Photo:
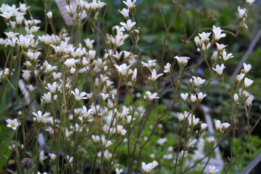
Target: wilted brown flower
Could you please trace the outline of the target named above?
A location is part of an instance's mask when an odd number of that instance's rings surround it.
[[[29,169],[34,167],[35,165],[35,161],[29,158],[23,158],[25,159],[21,160],[21,164],[25,169]]]

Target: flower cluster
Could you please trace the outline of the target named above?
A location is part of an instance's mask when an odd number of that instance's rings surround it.
[[[80,161],[86,159],[91,160],[93,167],[107,165],[105,173],[112,173],[112,169],[118,174],[122,173],[123,169],[115,162],[120,162],[117,148],[128,147],[128,173],[135,169],[149,173],[159,165],[159,173],[165,161],[172,160],[176,171],[177,167],[184,173],[182,167],[187,157],[198,152],[203,141],[203,134],[210,125],[201,121],[196,111],[199,105],[208,98],[207,87],[215,77],[220,78],[232,100],[231,113],[234,119],[236,110],[241,101],[244,105],[248,114],[254,99],[253,95],[246,98],[247,90],[254,81],[246,77],[251,68],[251,64],[244,64],[240,73],[234,80],[232,92],[229,91],[224,79],[224,71],[226,62],[233,58],[233,54],[228,52],[227,45],[219,43],[227,34],[225,28],[214,26],[207,31],[193,34],[196,47],[200,54],[199,62],[195,65],[191,65],[193,57],[181,52],[171,55],[172,63],[163,61],[165,48],[163,49],[162,64],[158,65],[159,60],[145,60],[138,45],[139,41],[140,28],[135,20],[136,9],[135,0],[127,0],[122,2],[127,6],[118,12],[125,21],[113,26],[111,31],[105,35],[96,25],[100,11],[106,4],[98,0],[91,1],[77,0],[75,5],[70,4],[70,0],[66,0],[65,8],[69,13],[77,29],[78,34],[76,36],[71,35],[64,29],[57,33],[54,29],[52,21],[54,17],[45,0],[46,29],[50,24],[53,34],[39,32],[41,20],[33,19],[30,12],[30,20],[26,19],[26,15],[30,7],[21,3],[19,7],[2,4],[0,8],[0,14],[3,18],[8,28],[4,38],[0,38],[0,44],[7,56],[5,66],[0,72],[0,87],[7,88],[15,91],[16,102],[11,103],[21,106],[16,119],[5,119],[10,131],[15,131],[24,142],[15,142],[9,150],[21,148],[24,143],[29,154],[38,153],[31,155],[42,163],[51,165],[54,173],[67,173],[71,169],[75,173],[81,170]],[[100,34],[104,43],[104,50],[101,51],[95,48],[92,37],[80,39],[78,35],[86,21],[94,31]],[[164,120],[176,121],[180,142],[172,142],[169,137],[162,135]],[[217,134],[213,137],[206,138],[209,142],[213,143],[231,128],[228,122],[223,123],[219,120],[214,121]],[[165,148],[160,158],[156,152],[143,159],[142,151],[151,138],[156,148]],[[208,66],[211,78],[201,77],[191,70],[205,61]],[[238,32],[241,26],[246,26],[247,9],[242,9],[238,6],[239,18]],[[165,91],[171,91],[170,100],[167,108],[161,109],[160,104],[164,99]],[[58,166],[60,162],[58,156],[60,151],[66,155],[62,161],[65,166]],[[215,166],[209,166],[210,173],[214,174],[219,171]],[[21,162],[31,167],[34,161],[26,159]],[[39,144],[34,145],[30,144],[33,137],[37,137]],[[83,13],[87,13],[87,17],[83,23],[79,22]],[[33,121],[32,127],[27,130],[27,120]],[[40,141],[44,135],[47,143],[42,146]],[[46,147],[51,150],[48,156],[42,148]],[[213,48],[210,65],[207,57]],[[127,50],[126,43],[134,45],[132,49]],[[26,103],[21,103],[20,90]],[[150,158],[154,159],[157,155],[158,159],[146,164]],[[162,118],[170,118],[175,114],[176,118],[167,120]],[[255,1],[247,0],[247,4],[250,5]],[[164,40],[164,46],[168,40],[167,34]],[[1,91],[0,102],[3,95]],[[233,118],[231,124],[235,124]],[[150,131],[144,131],[146,127]],[[125,102],[120,101],[123,97]],[[13,82],[17,79],[15,86]],[[28,144],[33,147],[28,148]],[[150,117],[154,114],[155,118]]]

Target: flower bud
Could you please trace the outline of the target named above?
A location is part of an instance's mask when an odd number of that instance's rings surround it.
[[[234,94],[234,99],[235,103],[238,103],[238,97],[239,99],[238,94]]]
[[[201,123],[201,130],[202,132],[206,129],[208,125],[205,123]]]
[[[47,17],[50,19],[52,19],[52,12],[50,11],[47,13]]]
[[[192,103],[193,102],[196,102],[197,100],[197,99],[196,95],[194,95],[192,94],[190,99]]]
[[[242,81],[242,80],[245,76],[245,74],[239,74],[238,76],[237,74],[235,81],[238,82]]]
[[[217,59],[218,53],[217,51],[214,51],[211,57],[211,62],[213,67],[215,64]]]
[[[252,106],[252,102],[254,98],[251,96],[246,100],[246,103],[247,107],[251,107]]]

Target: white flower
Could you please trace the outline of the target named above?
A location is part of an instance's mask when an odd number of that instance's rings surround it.
[[[25,35],[27,36],[19,35],[19,40],[17,41],[19,46],[23,48],[27,48],[26,49],[33,44],[33,41],[29,36]],[[36,60],[40,54],[38,53],[36,54],[38,54]],[[31,58],[28,54],[27,52],[27,55],[29,56],[30,60]]]
[[[55,160],[56,156],[55,154],[51,153],[47,154],[50,156],[51,160]]]
[[[164,73],[170,73],[171,64],[169,63],[167,63],[164,67]]]
[[[129,19],[129,9],[123,8],[121,12],[120,10],[118,11],[127,19]]]
[[[150,154],[151,159],[152,158],[155,158],[155,154]]]
[[[185,115],[182,113],[177,113],[177,117],[179,121],[181,121],[185,119]]]
[[[132,116],[126,116],[127,118],[127,124],[130,124],[132,120]],[[135,120],[134,118],[133,120]]]
[[[207,141],[211,143],[215,141],[215,137],[211,136],[209,136],[208,138],[207,136]]]
[[[227,60],[234,57],[232,54],[232,53],[227,54],[227,53],[224,49],[223,52],[221,54],[224,61],[228,61]]]
[[[215,124],[216,131],[217,130],[221,130],[222,127],[221,122],[220,120],[214,120]]]
[[[210,48],[211,44],[209,43],[207,44],[203,43],[202,46],[202,50],[205,52]]]
[[[172,159],[173,158],[172,154],[167,154],[163,156],[163,159]]]
[[[30,77],[31,70],[22,70],[23,73],[22,76],[23,77],[25,81],[27,81],[31,78]]]
[[[111,145],[113,144],[110,140],[106,141],[108,140],[102,139],[101,138],[102,144],[103,145],[107,148]]]
[[[109,96],[109,94],[101,93],[99,94],[101,95],[103,100],[105,101]]]
[[[27,52],[26,53],[30,60],[32,60],[36,61],[41,54],[40,52],[31,52],[30,50]]]
[[[194,39],[195,43],[196,43],[197,47],[201,47],[202,45],[202,43],[199,37],[200,36],[196,36]]]
[[[216,51],[214,51],[211,57],[211,60],[215,63],[217,58],[218,52]]]
[[[43,161],[48,157],[43,155],[45,155],[44,152],[45,151],[41,151],[39,155],[39,161]]]
[[[242,19],[248,16],[247,15],[246,12],[247,14],[247,9],[243,8],[242,10],[239,6],[238,8],[239,18]]]
[[[235,80],[238,82],[242,81],[245,76],[245,74],[244,74],[240,73],[242,74],[237,75]]]
[[[57,87],[57,82],[55,82],[52,84],[48,83],[46,89],[48,89],[51,93],[55,93],[58,86]]]
[[[97,2],[97,8],[100,9],[104,6],[107,4],[103,2],[99,2],[101,1],[99,0]],[[95,0],[93,0],[93,3],[97,1]]]
[[[118,113],[118,117],[121,118],[125,117],[128,113],[129,115],[129,108],[128,108],[125,106],[124,105],[121,113]]]
[[[55,133],[54,132],[54,129],[53,131],[52,127],[49,127],[45,130],[51,134]]]
[[[150,100],[161,98],[156,96],[159,95],[157,93],[153,93],[153,95],[150,91],[146,91],[146,93],[148,97],[149,101],[152,101]]]
[[[11,39],[20,33],[15,33],[11,31],[9,32],[3,32],[9,37],[7,38]]]
[[[252,5],[255,1],[256,0],[246,0],[246,2],[248,5]]]
[[[72,93],[75,97],[75,100],[78,101],[82,99],[86,99],[88,98],[84,96],[86,96],[86,92],[81,92],[81,94],[77,88],[76,87],[75,91],[71,91],[71,95]]]
[[[32,85],[27,85],[27,87],[29,91],[30,92],[31,92],[35,89],[37,88]]]
[[[98,142],[100,139],[101,138],[97,135],[98,136],[92,135],[92,138],[94,142]]]
[[[132,82],[135,82],[137,78],[137,68],[135,68],[132,75]]]
[[[115,170],[116,174],[121,174],[123,171],[123,169],[120,169],[116,168]]]
[[[70,73],[73,74],[75,73],[76,69],[72,67],[70,70]]]
[[[117,34],[115,38],[116,39],[112,38],[112,43],[115,44],[115,45],[117,48],[123,45],[124,44],[124,40],[123,36],[118,35]]]
[[[159,145],[163,145],[167,140],[167,138],[161,138],[160,139],[159,138],[157,142]]]
[[[237,103],[239,98],[238,95],[239,94],[234,94],[233,98],[234,98],[235,103]]]
[[[1,16],[7,20],[8,20],[14,15],[13,12],[5,12],[7,11],[3,12],[3,14],[0,14],[0,16]]]
[[[217,170],[215,166],[210,166],[209,164],[209,170],[210,174],[214,174],[219,171],[218,168]]]
[[[197,92],[198,98],[199,102],[200,101],[208,95],[206,94],[201,93],[203,92],[199,92],[198,94]]]
[[[24,16],[16,16],[16,23],[19,25],[21,25],[24,19]]]
[[[137,1],[135,0],[132,2],[132,0],[127,0],[122,2],[127,5],[130,10],[131,8],[135,7],[135,4],[133,4]]]
[[[214,72],[215,71],[220,75],[222,75],[223,71],[225,68],[224,64],[223,63],[220,67],[220,65],[216,65],[216,68],[213,68]]]
[[[246,100],[246,104],[249,108],[252,104],[252,102],[254,98],[251,96]]]
[[[228,45],[220,44],[216,43],[217,49],[219,52],[223,51],[223,49]]]
[[[194,80],[195,87],[196,87],[204,83],[205,81],[206,80],[199,77],[192,76],[192,77]]]
[[[23,64],[28,68],[29,68],[33,65],[29,62],[31,61],[27,61]]]
[[[125,63],[123,64],[119,66],[120,65],[115,65],[115,66],[117,69],[119,73],[120,74],[124,76],[126,76],[129,68],[131,65],[127,66]]]
[[[89,120],[87,121],[91,121],[92,120],[92,116],[94,112],[94,110],[92,109],[87,110],[86,106],[83,106],[82,110],[81,108],[81,112],[83,116],[83,118],[88,118]]]
[[[176,56],[173,58],[177,59],[177,60],[180,66],[181,65],[186,65],[187,64],[189,59],[191,58],[188,57]]]
[[[114,107],[113,103],[109,98],[107,102],[109,103],[107,104],[109,109],[112,109]]]
[[[72,59],[68,59],[63,63],[69,68],[74,67],[77,61],[77,60],[70,58]]]
[[[156,62],[155,64],[156,60],[149,60],[148,63],[142,62],[141,61],[142,66],[144,66],[150,69],[154,68],[156,66]]]
[[[213,25],[213,29],[212,30],[214,34],[214,38],[216,42],[217,41],[221,38],[225,37],[227,35],[223,33],[222,35],[222,31],[224,31],[219,27],[215,27],[217,26]]]
[[[149,79],[152,83],[153,82],[158,78],[164,74],[162,73],[161,73],[157,75],[157,73],[155,69],[153,69],[151,73],[152,73],[151,77],[149,77]]]
[[[191,95],[190,99],[192,103],[193,102],[196,102],[197,100],[197,99],[196,95],[192,94]]]
[[[187,151],[183,151],[183,149],[180,153],[181,157],[184,157],[182,156],[186,157],[188,153]]]
[[[93,47],[94,40],[90,40],[89,38],[85,39],[84,40],[84,41],[88,49],[91,50]]]
[[[210,33],[201,32],[203,33],[199,33],[200,39],[201,37],[201,42],[206,43],[210,42],[209,41],[209,37],[211,33],[209,32]]]
[[[131,31],[133,27],[136,23],[137,22],[132,22],[129,18],[129,21],[128,19],[126,23],[122,22],[119,23],[128,31]]]
[[[52,17],[52,12],[50,10],[47,14],[47,16],[50,20]]]
[[[31,7],[29,6],[25,6],[27,5],[20,2],[19,5],[20,3],[20,7],[19,8],[21,12],[26,12],[27,9]]]
[[[185,93],[181,93],[181,96],[182,100],[186,101],[188,96],[188,93],[183,94]]]
[[[71,132],[66,129],[65,132],[65,137],[68,141],[70,137],[70,135],[74,132]]]
[[[46,112],[43,116],[42,113],[43,112],[39,111],[36,113],[33,112],[33,115],[36,116],[32,119],[35,121],[39,123],[45,122],[45,119],[49,117],[50,115],[50,113]]]
[[[228,123],[222,123],[221,126],[222,128],[220,129],[226,129],[231,125]]]
[[[67,155],[67,159],[70,164],[74,163],[73,162],[73,160],[74,158]]]
[[[62,73],[61,72],[55,73],[57,72],[53,72],[52,75],[54,79],[55,80],[60,79],[62,77]]]
[[[68,12],[71,16],[73,14],[71,10],[72,8],[72,6],[71,5],[67,5],[66,7],[65,5],[65,8]]]
[[[89,50],[88,54],[90,59],[93,60],[95,57],[96,53],[97,52],[93,50]]]
[[[8,127],[13,128],[11,129],[16,130],[19,126],[21,123],[18,122],[17,119],[11,120],[12,119],[7,119],[6,122],[8,123],[7,126]]]
[[[146,163],[142,162],[142,166],[141,166],[144,172],[146,173],[150,173],[152,169],[154,169],[157,165],[158,167],[158,162],[156,161],[151,162],[153,163],[144,164]]]
[[[205,130],[206,129],[208,125],[205,123],[201,123],[201,130]]]
[[[243,65],[245,73],[248,73],[249,72],[251,68],[251,64],[248,64],[244,63]]]
[[[114,55],[113,53],[113,57],[117,59],[118,61],[120,59],[123,53],[124,52],[120,52],[116,51]]]
[[[189,125],[193,125],[194,126],[198,124],[200,120],[200,119],[195,117],[195,115],[190,115],[192,114],[188,115],[188,121]]]
[[[51,97],[51,93],[49,92],[47,93],[45,93],[43,97],[42,95],[42,97],[46,103],[51,103],[52,101]]]
[[[244,86],[246,87],[250,87],[248,86],[252,85],[253,82],[254,81],[248,78],[245,78],[244,81]]]

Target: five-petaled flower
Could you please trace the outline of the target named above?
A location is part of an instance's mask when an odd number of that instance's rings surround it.
[[[124,76],[126,76],[128,72],[128,70],[131,65],[127,66],[125,63],[119,66],[120,65],[114,65],[117,69],[119,73],[120,74]]]
[[[132,2],[132,0],[127,0],[122,2],[127,5],[129,9],[136,7],[135,6],[135,4],[133,4],[137,1],[135,0]]]
[[[158,78],[164,74],[162,73],[161,73],[157,75],[157,73],[155,69],[153,69],[151,73],[152,73],[151,77],[149,77],[149,79],[152,83],[153,82]]]
[[[19,126],[21,123],[18,122],[17,119],[11,120],[13,119],[7,119],[6,122],[8,123],[7,126],[8,127],[13,128],[11,129],[16,130]]]
[[[213,29],[212,30],[214,34],[214,40],[217,41],[221,38],[225,37],[226,35],[226,34],[221,32],[223,31],[220,27],[216,27],[215,25],[213,25]]]
[[[156,96],[159,95],[157,93],[153,93],[153,95],[150,91],[146,91],[147,96],[149,101],[152,101],[150,100],[161,98]]]
[[[146,173],[150,173],[152,169],[153,169],[158,166],[158,162],[156,161],[151,162],[153,163],[144,164],[146,163],[142,162],[142,166],[141,166],[144,172]]]
[[[210,166],[209,164],[209,170],[210,174],[214,174],[219,171],[218,168],[217,170],[215,166]]]
[[[51,114],[47,112],[43,114],[42,113],[41,111],[36,112],[38,113],[34,113],[32,114],[36,117],[33,117],[33,120],[39,123],[44,123],[46,118],[48,118],[50,115]]]
[[[81,94],[77,88],[76,87],[75,91],[71,91],[71,95],[72,93],[75,97],[75,100],[78,101],[83,99],[87,99],[86,94],[86,92],[81,92]]]
[[[137,22],[132,22],[131,19],[128,19],[126,23],[122,22],[119,23],[128,31],[131,31],[134,26],[136,23]]]
[[[224,64],[220,64],[222,65],[216,65],[216,68],[213,68],[214,72],[215,71],[220,75],[224,74],[223,73],[223,71],[225,68]]]

